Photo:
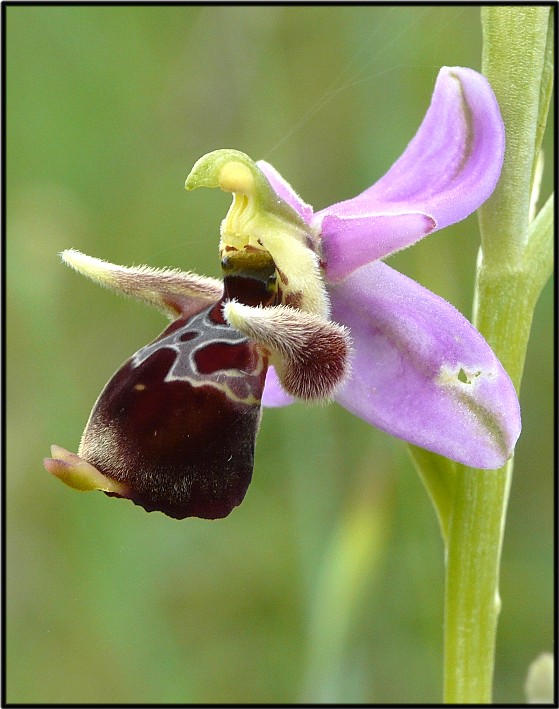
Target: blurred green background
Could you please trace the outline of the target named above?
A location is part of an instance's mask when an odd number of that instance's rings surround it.
[[[230,198],[219,191],[184,192],[184,180],[195,160],[210,150],[231,146],[273,163],[307,201],[319,208],[361,192],[387,170],[414,134],[427,107],[440,65],[480,67],[481,35],[478,7],[192,7],[12,6],[7,8],[7,219],[8,233],[7,700],[20,703],[295,702],[439,702],[442,687],[443,553],[436,518],[402,442],[373,429],[335,405],[266,411],[259,436],[254,478],[244,503],[223,521],[173,520],[101,494],[81,495],[60,484],[41,468],[53,442],[75,451],[92,404],[114,369],[167,325],[159,313],[97,287],[61,265],[57,253],[69,246],[117,263],[180,267],[219,277],[217,238]],[[552,285],[548,284],[536,310],[522,393],[524,431],[519,443],[503,558],[495,701],[522,702],[526,667],[539,652],[553,648]],[[475,215],[394,257],[389,262],[470,314],[478,233]],[[551,191],[553,148],[548,130],[543,198]]]

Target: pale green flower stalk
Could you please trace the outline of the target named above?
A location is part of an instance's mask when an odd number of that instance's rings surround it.
[[[542,167],[540,151],[553,84],[553,11],[550,6],[482,7],[483,49],[482,70],[489,80],[498,100],[506,130],[506,153],[500,181],[493,195],[479,210],[481,248],[476,277],[473,323],[485,337],[507,370],[517,390],[520,386],[534,309],[542,289],[553,271],[553,194],[538,213],[537,206]],[[513,464],[513,458],[500,470],[475,470],[413,447],[412,455],[436,509],[445,543],[446,571],[444,647],[444,702],[449,703],[490,703],[492,699],[496,628],[501,604],[499,593],[499,568]]]

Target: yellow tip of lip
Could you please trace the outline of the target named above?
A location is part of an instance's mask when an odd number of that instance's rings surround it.
[[[126,496],[126,486],[104,475],[93,466],[74,454],[59,446],[53,445],[51,449],[52,458],[44,458],[44,466],[47,471],[69,486],[80,491],[100,490],[107,492],[113,492],[122,496]]]

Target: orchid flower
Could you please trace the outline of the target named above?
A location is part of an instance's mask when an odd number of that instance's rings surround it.
[[[187,272],[116,266],[71,250],[62,253],[64,262],[101,284],[160,307],[174,320],[157,339],[134,354],[111,379],[95,404],[76,455],[55,445],[45,467],[72,487],[83,490],[97,489],[175,517],[223,518],[243,499],[252,475],[255,440],[263,405],[278,406],[300,399],[308,401],[332,399],[371,424],[391,434],[462,463],[479,468],[499,468],[511,454],[520,431],[519,404],[513,384],[486,341],[453,306],[382,262],[383,258],[441,228],[465,218],[485,201],[497,184],[504,154],[504,131],[497,102],[486,79],[471,69],[445,67],[439,72],[430,107],[414,139],[385,176],[356,197],[314,213],[272,166],[233,150],[217,150],[198,160],[186,181],[186,188],[217,187],[233,194],[233,202],[221,226],[220,252],[224,282]]]

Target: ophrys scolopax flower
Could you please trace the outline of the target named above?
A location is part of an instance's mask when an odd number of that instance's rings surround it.
[[[223,517],[242,501],[252,475],[255,439],[262,405],[282,405],[297,398],[307,400],[333,398],[361,418],[389,433],[473,467],[497,468],[510,456],[521,429],[518,401],[512,382],[483,338],[453,306],[383,263],[382,258],[471,213],[490,195],[499,177],[504,148],[504,133],[497,103],[485,78],[468,68],[442,68],[428,113],[406,151],[381,180],[358,196],[314,213],[267,162],[254,162],[236,150],[218,150],[198,160],[187,179],[186,188],[218,187],[233,194],[233,202],[221,228],[220,252],[224,282],[184,272],[115,266],[72,250],[62,253],[66,263],[98,282],[160,307],[175,319],[159,338],[136,353],[111,379],[96,402],[76,456],[56,446],[46,468],[77,489],[98,489],[175,517]]]

